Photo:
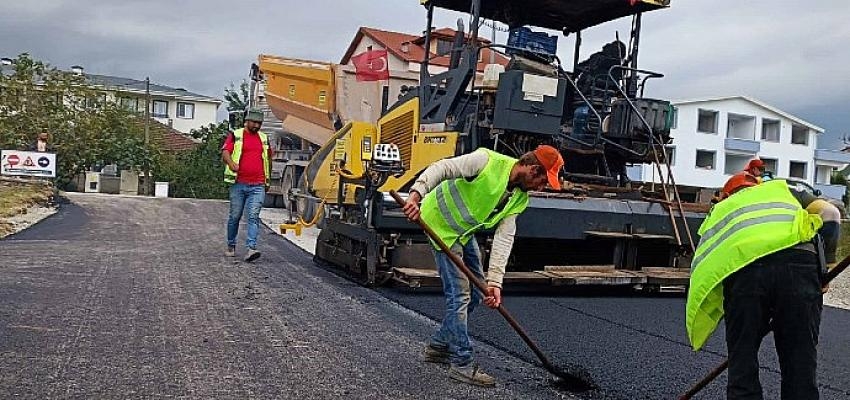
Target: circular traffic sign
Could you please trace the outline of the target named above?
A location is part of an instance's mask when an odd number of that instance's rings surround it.
[[[16,155],[12,154],[7,157],[7,162],[10,166],[14,166],[18,164],[20,161],[19,157]]]
[[[42,156],[37,161],[38,165],[43,168],[45,168],[50,164],[50,160],[46,157]]]

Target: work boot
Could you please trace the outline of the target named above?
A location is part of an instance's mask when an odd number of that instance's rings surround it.
[[[474,363],[469,363],[468,365],[462,366],[451,365],[448,372],[449,377],[458,381],[482,387],[494,387],[496,383],[496,379],[482,371],[478,365]]]
[[[246,262],[250,262],[254,261],[260,257],[261,253],[255,249],[253,249],[249,248],[244,259]]]
[[[235,253],[236,249],[235,246],[228,246],[224,254],[227,257],[235,257]]]
[[[447,348],[441,348],[433,346],[430,344],[426,344],[423,353],[423,360],[427,362],[443,364],[448,364],[450,363],[449,359],[450,353]]]

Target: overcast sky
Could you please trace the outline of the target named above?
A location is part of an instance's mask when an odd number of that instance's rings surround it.
[[[326,61],[338,62],[360,25],[415,34],[423,30],[425,13],[418,0],[242,0],[185,0],[181,1],[151,0],[4,0],[0,10],[0,57],[14,57],[23,51],[64,70],[77,63],[91,73],[143,79],[148,75],[155,82],[221,98],[224,87],[242,80],[259,53]],[[645,14],[640,60],[641,68],[663,72],[667,77],[648,86],[648,96],[675,99],[744,94],[752,96],[827,129],[820,148],[840,147],[841,136],[850,133],[850,52],[845,49],[850,40],[850,0],[792,1],[788,0],[671,0],[671,8]],[[619,30],[621,38],[628,38],[628,19],[597,26],[584,33],[583,57],[597,50]],[[562,59],[571,60],[572,38],[561,38],[558,49]],[[458,15],[443,12],[437,19],[438,26],[453,26]],[[480,34],[490,37],[486,27]]]

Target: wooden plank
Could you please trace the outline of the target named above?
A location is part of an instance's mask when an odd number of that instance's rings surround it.
[[[551,278],[538,272],[514,272],[510,271],[505,274],[503,283],[506,285],[529,284],[551,286]]]
[[[643,268],[642,271],[647,275],[647,284],[668,285],[682,285],[686,286],[689,284],[690,272],[688,269],[680,268]]]
[[[543,271],[554,272],[564,271],[567,272],[589,271],[598,272],[604,272],[616,270],[614,264],[606,264],[604,265],[580,265],[558,266],[545,266]]]
[[[669,240],[671,241],[675,239],[673,236],[656,234],[632,233],[611,232],[599,231],[585,231],[585,235],[593,237],[615,239],[645,240]]]
[[[617,270],[611,270],[607,271],[545,271],[548,276],[552,277],[553,285],[629,285],[646,283],[647,277],[642,273],[633,271]]]

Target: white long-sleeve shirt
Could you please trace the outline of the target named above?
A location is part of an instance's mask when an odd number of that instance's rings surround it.
[[[452,158],[439,160],[427,168],[417,179],[412,186],[412,190],[418,192],[423,197],[432,190],[444,180],[460,178],[473,178],[481,173],[490,159],[485,151],[475,151],[468,154]],[[486,278],[488,285],[501,288],[509,255],[513,245],[516,228],[516,215],[509,215],[500,222],[496,229],[490,255],[488,272]],[[511,192],[506,191],[503,197],[510,196]]]

